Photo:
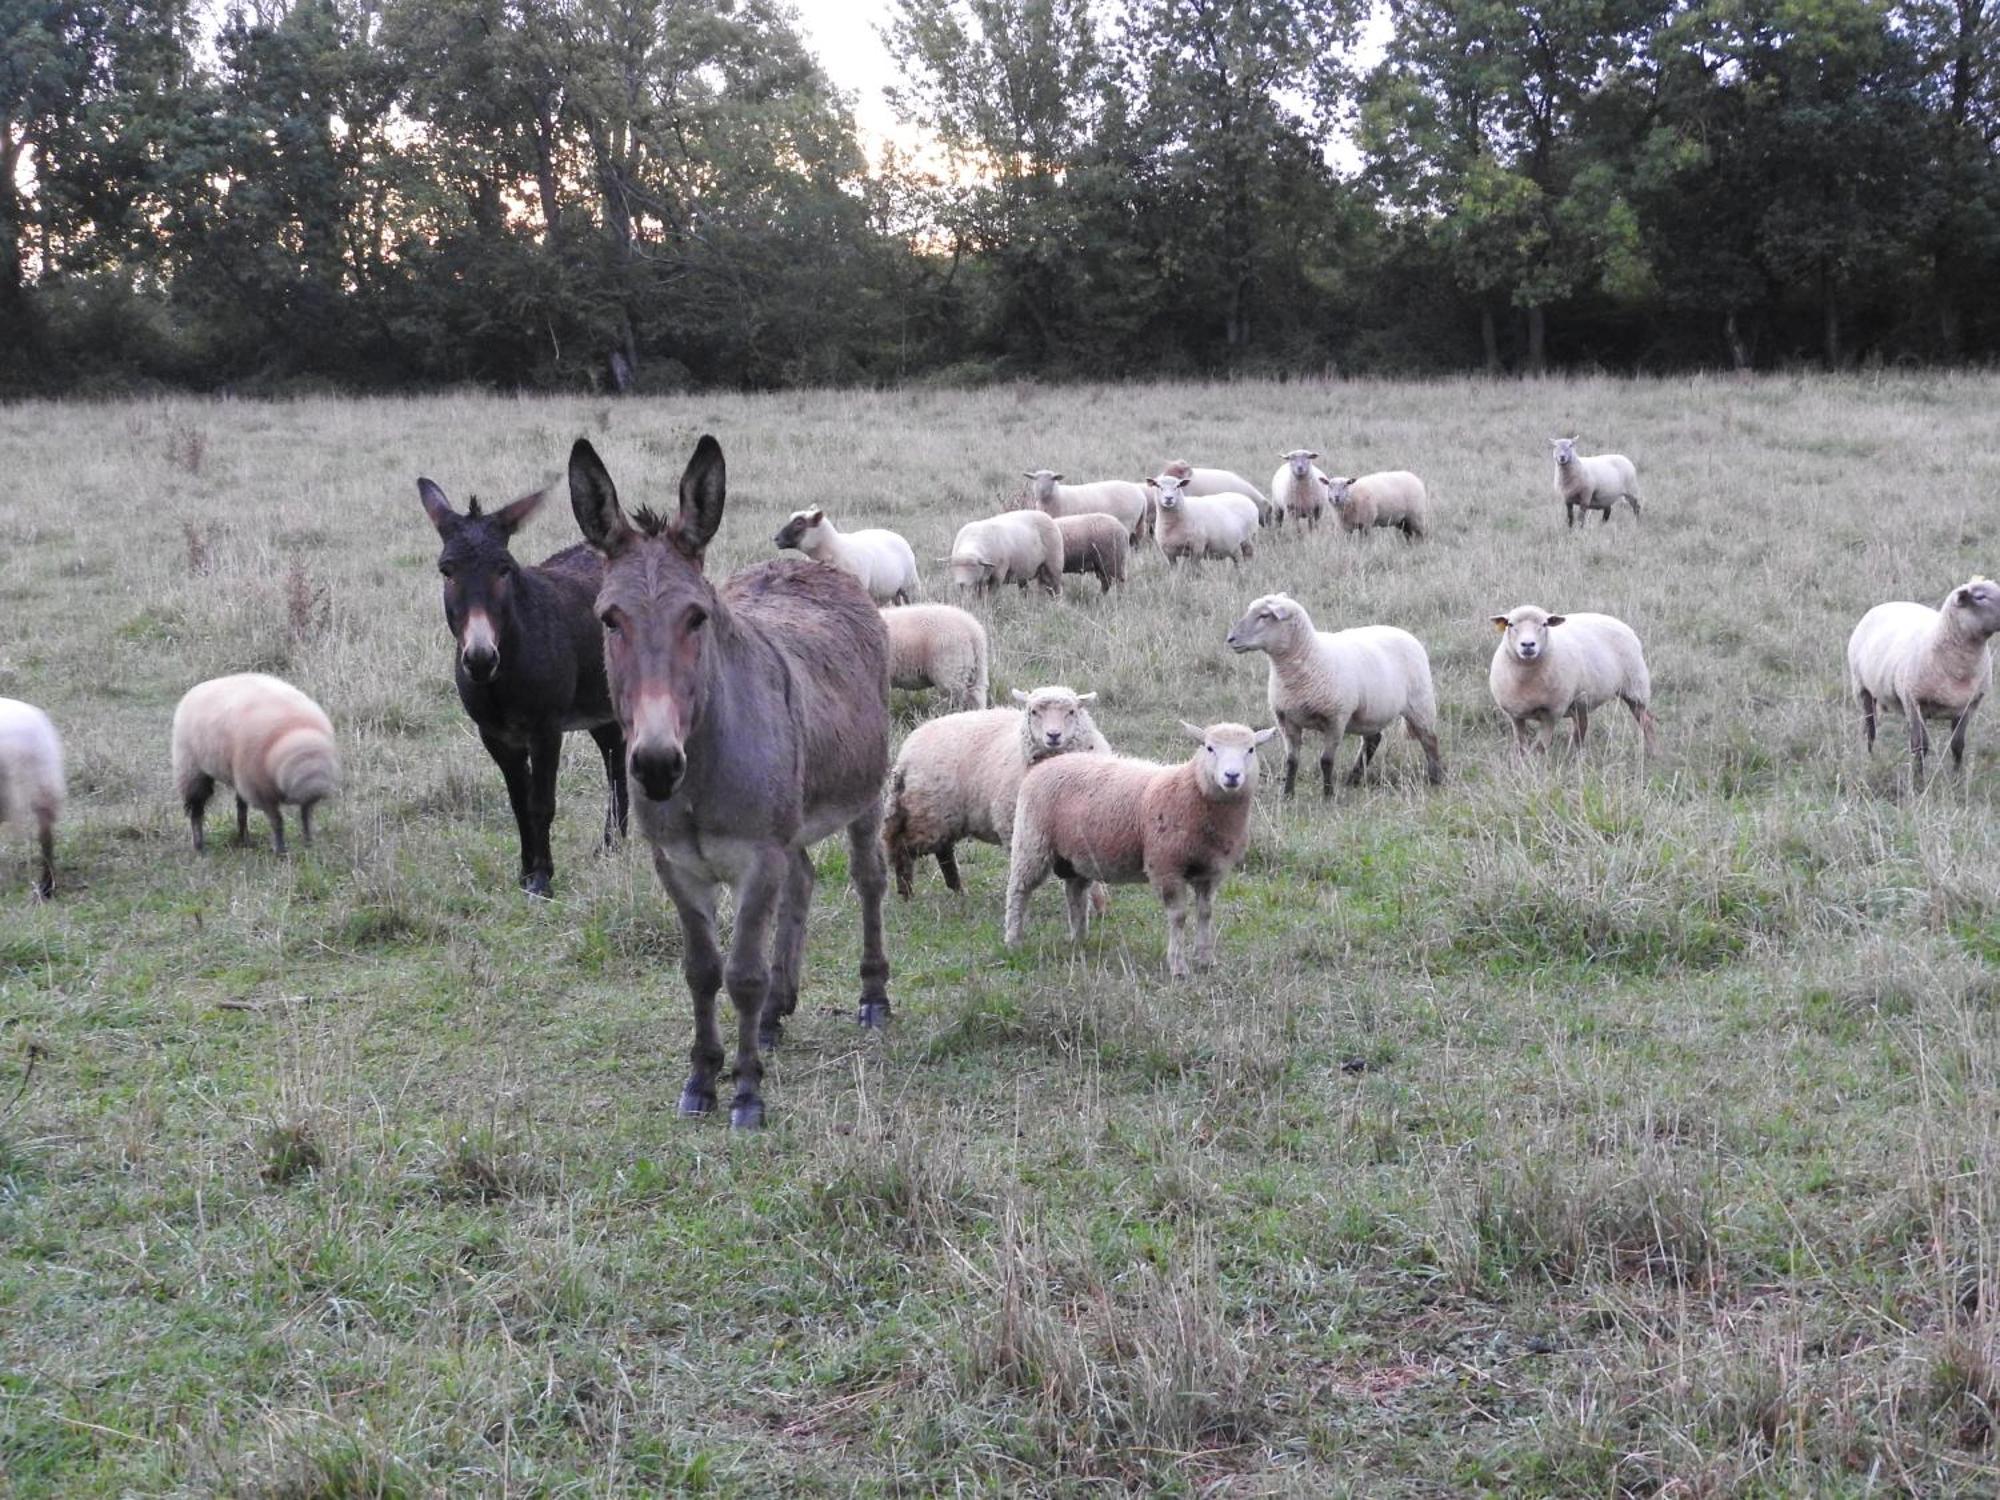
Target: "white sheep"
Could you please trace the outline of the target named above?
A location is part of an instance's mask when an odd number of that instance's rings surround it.
[[[248,807],[255,805],[269,820],[275,852],[285,853],[282,804],[299,806],[304,843],[310,846],[313,808],[338,788],[339,760],[329,719],[313,700],[292,685],[265,674],[245,673],[208,680],[187,691],[175,711],[172,727],[172,762],[175,787],[190,820],[194,849],[205,849],[205,809],[218,781],[229,783],[236,796],[238,843],[248,840]]]
[[[1259,524],[1256,504],[1247,494],[1228,492],[1195,497],[1186,493],[1187,480],[1165,472],[1148,483],[1157,512],[1156,541],[1170,564],[1183,559],[1226,558],[1238,563],[1254,556],[1252,538]]]
[[[1073,485],[1064,484],[1060,473],[1044,469],[1023,472],[1029,483],[1029,502],[1043,512],[1057,519],[1097,513],[1114,515],[1123,525],[1129,539],[1136,541],[1144,534],[1151,517],[1145,486],[1135,481],[1105,480]]]
[[[53,857],[54,827],[64,805],[66,790],[61,739],[43,710],[18,700],[0,697],[0,830],[12,824],[34,827],[39,843],[40,869],[32,890],[44,900],[54,894]]]
[[[1035,766],[1022,779],[1015,812],[1005,915],[1005,943],[1011,948],[1022,940],[1028,897],[1053,871],[1063,880],[1072,941],[1086,935],[1091,884],[1148,883],[1165,905],[1168,918],[1167,967],[1175,978],[1189,974],[1184,938],[1188,894],[1193,893],[1197,922],[1195,964],[1206,967],[1214,961],[1213,895],[1247,850],[1250,811],[1256,780],[1256,749],[1277,733],[1276,727],[1257,731],[1231,722],[1203,728],[1182,721],[1181,728],[1201,745],[1189,760],[1173,766],[1112,756],[1069,756]]]
[[[1314,450],[1295,449],[1283,456],[1280,468],[1274,474],[1271,487],[1272,502],[1277,509],[1315,529],[1328,505],[1329,478],[1314,462],[1320,455]]]
[[[1184,493],[1195,496],[1209,496],[1232,493],[1250,496],[1258,511],[1260,526],[1282,526],[1285,516],[1249,479],[1233,471],[1195,466],[1185,460],[1175,460],[1163,465],[1162,474],[1187,481]]]
[[[1113,583],[1125,583],[1130,538],[1123,522],[1115,516],[1099,513],[1057,518],[1064,545],[1064,572],[1068,574],[1090,574],[1099,577],[1101,592],[1108,593]]]
[[[1045,686],[1026,694],[1016,689],[1011,696],[1019,708],[999,708],[947,715],[919,725],[903,743],[890,775],[883,838],[903,898],[912,895],[915,860],[934,854],[949,889],[963,890],[954,854],[955,843],[967,839],[1006,846],[1011,838],[1016,793],[1028,766],[1053,756],[1110,752],[1085,707],[1097,694],[1078,694],[1064,686]]]
[[[1346,735],[1361,736],[1362,748],[1345,782],[1356,786],[1379,747],[1385,730],[1401,718],[1424,751],[1429,782],[1440,784],[1444,773],[1436,731],[1437,705],[1427,654],[1417,638],[1398,628],[1378,624],[1333,632],[1317,631],[1304,607],[1283,592],[1255,599],[1229,632],[1225,643],[1238,654],[1262,650],[1269,658],[1267,698],[1286,745],[1284,794],[1293,794],[1300,751],[1308,731],[1325,737],[1320,762],[1324,795],[1332,796],[1334,757],[1340,741]]]
[[[1616,697],[1626,703],[1641,731],[1644,754],[1653,753],[1656,720],[1650,710],[1650,677],[1639,638],[1629,626],[1614,617],[1593,613],[1550,614],[1537,606],[1521,606],[1490,619],[1502,636],[1489,669],[1489,686],[1495,702],[1513,723],[1517,751],[1547,750],[1558,720],[1567,716],[1573,720],[1573,745],[1580,748],[1586,739],[1590,711]]]
[[[1913,602],[1884,603],[1867,611],[1850,636],[1847,655],[1851,690],[1863,712],[1865,743],[1872,754],[1878,705],[1892,706],[1906,717],[1916,773],[1921,776],[1929,742],[1926,719],[1951,722],[1949,746],[1955,767],[1962,769],[1969,721],[1991,687],[1993,675],[1991,637],[2000,630],[2000,587],[1985,577],[1975,577],[1949,594],[1938,610]]]
[[[1622,454],[1580,455],[1575,452],[1576,437],[1549,439],[1554,449],[1554,484],[1557,497],[1564,504],[1568,526],[1574,527],[1580,510],[1586,520],[1590,510],[1602,511],[1604,523],[1609,523],[1615,502],[1622,498],[1629,504],[1635,519],[1640,516],[1641,505],[1633,462]]]
[[[1329,500],[1345,532],[1363,531],[1378,527],[1399,529],[1408,541],[1426,535],[1430,528],[1430,506],[1427,488],[1418,476],[1408,471],[1382,471],[1353,478],[1338,475],[1328,480]]]
[[[1038,510],[1016,510],[965,524],[956,534],[947,562],[955,587],[968,588],[981,595],[1010,581],[1025,589],[1032,579],[1053,595],[1060,596],[1064,553],[1062,534],[1054,518]]]
[[[886,529],[867,529],[844,534],[839,532],[820,507],[795,512],[772,539],[779,549],[793,548],[822,563],[833,565],[858,580],[878,603],[906,603],[916,596],[920,585],[914,552],[902,536]]]
[[[944,693],[947,705],[956,711],[984,708],[989,690],[987,633],[978,619],[960,608],[942,604],[911,604],[880,610],[889,638],[892,686],[907,690],[935,688]]]

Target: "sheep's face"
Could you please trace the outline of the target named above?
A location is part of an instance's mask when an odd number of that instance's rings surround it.
[[[458,648],[458,662],[473,683],[489,683],[499,671],[505,623],[509,615],[517,565],[509,551],[510,539],[546,498],[546,489],[518,500],[491,514],[484,513],[475,497],[463,516],[453,510],[441,489],[428,479],[418,479],[420,498],[443,544],[438,560],[447,622]]]
[[[1327,482],[1326,491],[1328,502],[1339,509],[1349,503],[1349,490],[1352,480],[1347,477],[1330,477]]]
[[[1577,439],[1572,437],[1551,439],[1555,463],[1558,469],[1565,469],[1576,461],[1575,448]]]
[[[1290,468],[1292,473],[1297,479],[1304,480],[1309,477],[1313,464],[1320,455],[1315,451],[1299,449],[1283,455],[1283,460]]]
[[[2000,586],[1983,577],[1975,577],[1954,591],[1947,603],[1947,610],[1958,617],[1962,628],[1983,637],[2000,633]]]
[[[823,510],[818,508],[795,512],[773,537],[774,546],[780,549],[794,548],[803,551],[809,551],[818,543],[820,529],[825,519]]]
[[[997,571],[995,564],[972,557],[954,556],[948,560],[954,587],[962,589],[975,589],[991,584]]]
[[[1253,601],[1242,618],[1231,628],[1225,642],[1231,650],[1240,654],[1258,650],[1268,650],[1272,644],[1288,639],[1303,616],[1299,606],[1285,594],[1272,594]]]
[[[1205,795],[1217,800],[1233,800],[1251,796],[1256,782],[1256,750],[1276,734],[1276,726],[1255,731],[1244,725],[1224,722],[1202,728],[1182,720],[1181,729],[1202,747],[1195,759]]]
[[[1054,486],[1063,480],[1060,472],[1043,469],[1035,471],[1024,471],[1024,476],[1029,482],[1028,492],[1031,499],[1037,506],[1045,506],[1054,499]]]
[[[1164,473],[1152,481],[1156,491],[1156,503],[1161,510],[1172,511],[1181,507],[1188,482],[1188,477]]]
[[[1547,655],[1550,629],[1564,623],[1566,616],[1551,615],[1535,607],[1523,606],[1509,614],[1492,616],[1492,622],[1504,637],[1503,648],[1518,661],[1533,662]]]
[[[1032,758],[1059,753],[1070,748],[1089,731],[1090,719],[1083,705],[1096,700],[1096,692],[1078,695],[1065,687],[1044,687],[1027,694],[1015,689],[1011,697],[1023,708],[1023,737]]]

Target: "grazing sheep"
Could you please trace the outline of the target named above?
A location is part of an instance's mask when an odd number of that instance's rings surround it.
[[[1192,466],[1187,460],[1174,460],[1163,466],[1162,474],[1186,481],[1185,493],[1194,496],[1210,496],[1228,493],[1246,495],[1252,499],[1258,511],[1260,526],[1283,526],[1284,514],[1249,480],[1233,471]]]
[[[1097,694],[1078,694],[1060,685],[1012,695],[1019,708],[999,708],[941,716],[917,727],[903,743],[890,776],[884,840],[901,897],[912,895],[915,860],[934,853],[949,890],[962,891],[954,850],[955,842],[970,839],[1006,846],[1011,839],[1016,793],[1029,765],[1069,753],[1106,754],[1110,750],[1085,708]]]
[[[1193,891],[1197,922],[1195,964],[1206,967],[1214,961],[1213,895],[1247,849],[1249,813],[1256,781],[1256,749],[1277,733],[1276,727],[1257,731],[1235,723],[1218,723],[1203,729],[1183,721],[1181,727],[1202,746],[1188,761],[1172,766],[1112,756],[1069,756],[1031,768],[1023,778],[1015,812],[1005,918],[1005,943],[1011,948],[1021,941],[1029,895],[1053,872],[1063,880],[1072,941],[1081,941],[1087,930],[1090,884],[1149,883],[1168,913],[1168,968],[1174,978],[1189,974],[1184,944],[1187,895]]]
[[[1399,529],[1408,541],[1427,534],[1430,527],[1429,493],[1420,477],[1408,471],[1383,471],[1354,478],[1334,477],[1328,480],[1330,501],[1344,531],[1353,532],[1378,527]]]
[[[984,708],[989,691],[987,634],[978,619],[965,611],[945,604],[913,604],[880,610],[889,636],[891,686],[908,690],[932,687],[944,692],[949,709],[966,710]]]
[[[53,894],[53,830],[66,798],[61,739],[43,710],[11,698],[0,698],[0,829],[12,823],[34,826],[39,842],[40,870],[32,890],[44,900]]]
[[[1576,437],[1550,439],[1554,449],[1554,482],[1557,498],[1564,503],[1568,526],[1575,527],[1578,512],[1602,511],[1604,523],[1608,524],[1614,504],[1620,497],[1628,502],[1636,520],[1641,508],[1634,465],[1623,454],[1580,455],[1575,452]]]
[[[2000,584],[1977,576],[1951,592],[1937,611],[1915,602],[1884,603],[1869,610],[1852,633],[1848,644],[1849,685],[1863,712],[1865,743],[1872,754],[1878,703],[1894,706],[1907,720],[1916,773],[1921,776],[1929,742],[1925,719],[1949,721],[1952,725],[1949,746],[1954,765],[1962,770],[1967,730],[1973,714],[1990,689],[1993,675],[1991,637],[2000,630]]]
[[[1611,616],[1593,613],[1553,615],[1536,606],[1521,606],[1506,614],[1490,617],[1503,638],[1492,659],[1488,681],[1494,700],[1513,723],[1518,753],[1527,753],[1532,736],[1536,748],[1546,752],[1560,717],[1573,720],[1573,744],[1580,749],[1587,735],[1590,710],[1618,697],[1628,706],[1639,726],[1646,755],[1653,751],[1655,720],[1649,709],[1650,679],[1638,636],[1625,623]],[[1560,637],[1549,633],[1560,626]]]
[[[1108,593],[1113,583],[1125,581],[1129,543],[1127,530],[1119,518],[1104,513],[1060,517],[1057,522],[1064,544],[1064,573],[1093,574],[1099,578],[1102,592]]]
[[[1099,513],[1114,515],[1122,523],[1129,539],[1137,541],[1146,530],[1151,514],[1145,487],[1137,482],[1108,480],[1075,485],[1063,484],[1061,473],[1044,469],[1023,473],[1030,483],[1029,500],[1036,508],[1057,519]]]
[[[195,851],[205,849],[204,813],[217,781],[227,782],[236,794],[238,843],[248,841],[248,808],[254,804],[269,820],[275,852],[286,853],[281,805],[298,805],[304,843],[310,847],[313,807],[337,789],[340,765],[330,722],[318,705],[292,685],[264,674],[246,673],[209,680],[188,691],[176,708],[172,728],[173,781],[189,818]]]
[[[1025,590],[1030,580],[1037,580],[1048,593],[1060,597],[1064,552],[1062,534],[1054,518],[1038,510],[1010,511],[963,525],[955,536],[950,556],[946,559],[955,587],[970,588],[979,595],[1010,581]]]
[[[1185,558],[1228,558],[1239,564],[1255,555],[1251,538],[1259,525],[1256,504],[1246,493],[1223,493],[1194,497],[1186,493],[1187,480],[1165,473],[1149,482],[1158,515],[1155,539],[1170,564]]]
[[[818,507],[795,512],[772,539],[778,549],[794,548],[817,561],[837,567],[859,581],[877,603],[907,603],[917,594],[919,583],[914,553],[905,539],[891,530],[871,529],[842,534]]]
[[[1267,697],[1286,745],[1284,794],[1293,794],[1300,750],[1308,730],[1325,736],[1320,762],[1324,796],[1332,796],[1334,755],[1342,736],[1360,735],[1363,747],[1345,781],[1350,786],[1358,784],[1380,745],[1384,731],[1400,717],[1423,748],[1430,784],[1442,783],[1443,769],[1436,732],[1437,707],[1427,654],[1418,639],[1403,630],[1381,624],[1331,632],[1317,632],[1303,605],[1280,592],[1253,601],[1225,639],[1230,649],[1240,654],[1261,649],[1269,658]]]
[[[1313,462],[1320,456],[1315,450],[1295,449],[1283,456],[1281,466],[1273,476],[1271,490],[1272,502],[1281,511],[1315,529],[1328,505],[1329,477]]]

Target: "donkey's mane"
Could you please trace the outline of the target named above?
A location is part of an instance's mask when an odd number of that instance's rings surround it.
[[[469,498],[466,513],[469,518],[480,518],[483,514],[482,506],[478,497],[474,495]]]
[[[642,505],[630,513],[629,519],[640,532],[649,537],[659,537],[669,526],[669,519],[648,506]]]

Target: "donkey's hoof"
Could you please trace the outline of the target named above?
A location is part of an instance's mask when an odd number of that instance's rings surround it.
[[[526,895],[549,900],[551,892],[551,876],[546,872],[536,871],[523,876],[521,884]]]
[[[862,1027],[872,1029],[886,1029],[890,1021],[891,1011],[890,1001],[884,1000],[864,1000],[860,1003],[857,1021]]]
[[[766,1053],[775,1053],[779,1048],[783,1033],[781,1024],[774,1023],[760,1028],[758,1036],[759,1051]]]
[[[684,1088],[678,1107],[678,1112],[683,1118],[701,1117],[713,1113],[717,1104],[716,1093],[711,1089],[702,1089],[690,1084]]]
[[[765,1110],[761,1099],[752,1098],[747,1100],[740,1099],[733,1103],[730,1115],[731,1128],[737,1130],[753,1130],[762,1128],[765,1120]]]

